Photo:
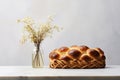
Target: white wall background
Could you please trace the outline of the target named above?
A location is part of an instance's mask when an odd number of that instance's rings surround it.
[[[53,35],[53,38],[46,38],[42,45],[43,49],[44,49],[45,65],[49,65],[49,60],[48,56],[49,52],[55,48],[57,48],[66,45],[64,46],[79,45],[87,45],[90,47],[99,47],[103,49],[107,58],[107,64],[120,64],[120,57],[119,59],[120,53],[120,4],[120,0],[0,0],[0,65],[31,65],[31,58],[33,47],[33,45],[29,42],[24,45],[19,44],[20,37],[21,39],[22,26],[16,22],[17,19],[22,18],[27,16],[31,16],[33,18],[37,20],[43,20],[47,19],[47,16],[50,15],[54,14],[56,15],[54,23],[55,23],[64,28],[62,31]]]

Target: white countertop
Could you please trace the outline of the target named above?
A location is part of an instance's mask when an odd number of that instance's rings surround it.
[[[40,68],[33,68],[30,66],[0,66],[0,77],[112,77],[110,76],[116,77],[120,77],[120,65],[107,65],[106,68],[100,69],[52,69],[48,67]]]

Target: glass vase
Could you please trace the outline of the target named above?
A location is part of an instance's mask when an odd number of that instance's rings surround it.
[[[35,48],[32,55],[32,67],[35,68],[42,68],[44,65],[43,57],[43,53],[42,49],[38,46],[35,46]]]

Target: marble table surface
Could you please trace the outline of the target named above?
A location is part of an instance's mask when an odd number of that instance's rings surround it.
[[[120,77],[120,65],[107,65],[106,68],[98,69],[52,69],[48,67],[38,68],[33,68],[30,66],[0,66],[0,77],[112,77],[110,76],[115,77]]]

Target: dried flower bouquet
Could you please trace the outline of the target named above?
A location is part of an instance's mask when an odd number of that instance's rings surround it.
[[[34,42],[34,44],[36,48],[35,49],[35,53],[36,53],[34,57],[33,58],[32,66],[35,67],[42,67],[44,63],[43,62],[43,57],[41,56],[41,52],[40,47],[41,43],[46,37],[51,36],[52,36],[53,31],[55,30],[59,31],[60,30],[59,27],[53,24],[52,23],[53,20],[52,17],[49,17],[46,23],[40,24],[38,23],[37,25],[32,18],[28,17],[18,20],[18,22],[23,22],[24,24],[23,36],[21,42],[24,43],[28,40],[30,40],[33,44]]]

